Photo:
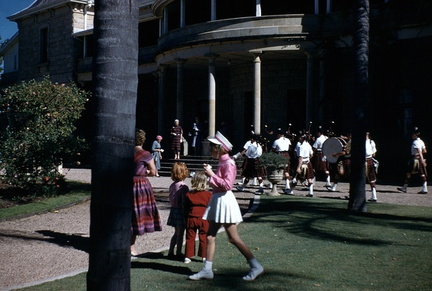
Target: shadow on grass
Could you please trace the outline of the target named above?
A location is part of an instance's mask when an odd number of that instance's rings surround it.
[[[290,233],[305,237],[323,240],[363,245],[391,245],[395,243],[390,237],[366,234],[365,228],[379,226],[389,230],[393,229],[406,230],[423,231],[428,232],[432,231],[432,220],[431,216],[421,215],[415,212],[407,214],[405,208],[410,206],[396,205],[387,205],[377,204],[369,207],[369,212],[365,213],[352,213],[347,210],[347,201],[342,200],[338,201],[331,201],[323,199],[307,199],[300,197],[283,198],[279,197],[265,197],[261,201],[256,213],[248,219],[248,223],[273,223],[277,228],[281,228]],[[400,209],[403,214],[399,215],[394,215]],[[331,226],[337,224],[336,231]]]

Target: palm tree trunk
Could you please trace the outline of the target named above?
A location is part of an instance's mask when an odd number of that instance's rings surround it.
[[[366,212],[365,179],[365,142],[367,114],[366,106],[369,95],[368,74],[369,36],[369,0],[356,0],[355,15],[354,50],[355,50],[354,71],[354,85],[352,97],[353,97],[353,109],[352,114],[353,118],[352,139],[352,165],[350,183],[350,194],[348,206],[348,210],[354,212]]]
[[[87,290],[130,290],[130,250],[133,180],[133,166],[136,104],[138,77],[137,73],[138,63],[138,0],[96,0],[94,29],[95,49],[93,80],[94,80],[93,104],[94,116],[93,122],[92,165],[92,181],[90,231],[90,243],[89,266],[87,277]]]

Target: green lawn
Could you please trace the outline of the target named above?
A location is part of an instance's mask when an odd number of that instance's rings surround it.
[[[351,215],[346,212],[347,201],[331,199],[280,196],[276,197],[263,196],[255,214],[239,226],[239,233],[251,248],[265,269],[265,274],[252,282],[243,282],[242,278],[248,271],[248,266],[238,251],[228,243],[224,233],[220,233],[217,240],[216,257],[214,263],[215,278],[210,281],[191,281],[186,279],[188,275],[200,270],[202,263],[197,261],[187,264],[166,259],[166,253],[152,253],[131,262],[131,290],[307,290],[432,290],[432,209],[427,207],[380,204],[368,204],[368,213],[360,215]],[[29,290],[86,290],[85,273],[76,276],[27,288]]]

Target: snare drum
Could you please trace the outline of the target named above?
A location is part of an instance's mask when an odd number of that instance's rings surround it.
[[[337,163],[338,157],[334,157],[333,155],[334,153],[338,153],[343,151],[347,143],[344,139],[337,137],[330,137],[323,143],[322,148],[322,152],[323,154],[326,158],[329,163]]]

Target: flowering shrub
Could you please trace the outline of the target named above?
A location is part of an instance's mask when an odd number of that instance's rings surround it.
[[[46,77],[42,82],[31,81],[12,86],[4,90],[0,98],[0,110],[2,133],[0,139],[0,168],[2,172],[0,176],[2,183],[32,191],[35,194],[45,194],[61,187],[64,177],[58,168],[63,163],[75,161],[80,152],[86,149],[87,143],[82,139],[74,136],[75,122],[79,119],[84,108],[88,93],[80,89],[75,85],[54,84]]]

